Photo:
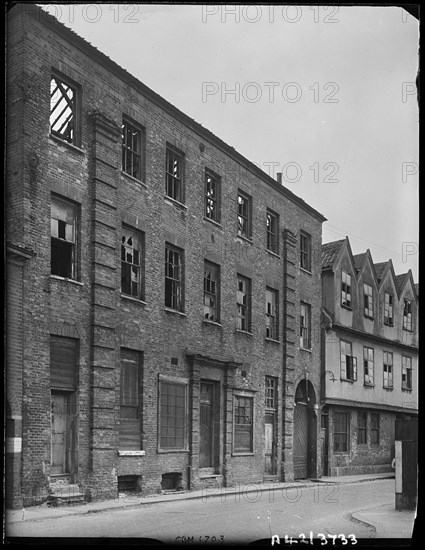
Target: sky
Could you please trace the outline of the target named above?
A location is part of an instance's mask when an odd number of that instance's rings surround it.
[[[418,69],[419,25],[417,20],[400,7],[392,6],[243,5],[101,4],[50,4],[41,6],[160,95],[229,144],[272,177],[281,171],[283,184],[326,217],[323,227],[323,243],[349,236],[354,255],[370,249],[374,263],[392,259],[396,274],[411,271],[418,283],[419,245],[418,107],[415,82]]]

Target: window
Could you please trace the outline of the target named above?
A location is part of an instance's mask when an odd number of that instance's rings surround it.
[[[120,408],[119,431],[119,448],[123,450],[140,450],[141,446],[141,410],[139,397],[140,393],[140,356],[139,352],[127,350],[121,350],[120,392]]]
[[[237,329],[248,332],[250,331],[251,303],[251,282],[248,278],[238,275],[237,278]]]
[[[144,242],[143,234],[133,231],[130,229],[123,227],[121,241],[121,292],[126,295],[141,299],[144,299],[143,278]]]
[[[77,225],[77,208],[74,204],[52,196],[51,201],[51,274],[71,279],[76,279],[76,265]]]
[[[238,235],[251,239],[251,220],[252,202],[251,197],[239,191],[238,196]]]
[[[370,431],[371,439],[371,444],[374,445],[379,445],[380,441],[380,417],[379,413],[371,413],[371,433]]]
[[[311,305],[301,302],[300,311],[300,347],[304,349],[311,349]]]
[[[275,254],[279,254],[278,237],[278,232],[279,226],[278,219],[278,215],[267,209],[266,217],[267,239],[267,249]]]
[[[351,308],[352,302],[351,279],[351,275],[343,270],[341,276],[341,305]]]
[[[234,441],[233,448],[234,452],[253,452],[253,398],[244,396],[235,396],[234,429]]]
[[[333,437],[334,435],[334,452],[339,453],[348,451],[348,423],[349,417],[348,413],[335,413],[333,418],[334,430]]]
[[[365,347],[364,348],[364,385],[374,385],[374,352],[373,348]]]
[[[277,409],[277,378],[268,376],[265,376],[265,407],[269,409]]]
[[[402,389],[411,390],[412,388],[412,361],[411,357],[402,356]]]
[[[171,382],[160,381],[160,432],[159,441],[161,450],[181,450],[186,448],[186,435],[187,413],[186,401],[187,399],[187,386],[183,384]]]
[[[219,266],[206,261],[205,260],[204,267],[204,319],[217,322],[220,322],[219,305]]]
[[[142,148],[144,145],[142,142],[144,137],[143,134],[142,129],[137,127],[133,124],[126,120],[123,120],[122,127],[122,171],[137,179],[141,180],[143,176],[142,171]]]
[[[363,445],[367,444],[367,412],[359,411],[358,410],[357,417],[358,424],[357,427],[357,442],[359,445]]]
[[[383,388],[393,388],[393,353],[384,351],[383,354]]]
[[[307,233],[301,230],[300,235],[300,267],[305,270],[311,272],[311,236]]]
[[[357,358],[352,356],[352,346],[351,342],[341,340],[341,355],[340,359],[341,371],[341,379],[354,381],[357,380]]]
[[[278,317],[277,313],[278,311],[277,306],[278,302],[277,297],[278,296],[277,292],[271,289],[267,288],[266,291],[266,338],[278,340]]]
[[[183,202],[184,198],[183,191],[183,154],[167,147],[166,156],[166,195],[171,198],[179,202]]]
[[[412,302],[409,300],[404,300],[403,319],[403,329],[410,331],[412,331]]]
[[[363,286],[364,286],[364,314],[366,317],[373,318],[373,290],[371,286],[365,283]]]
[[[72,85],[63,78],[58,76],[52,76],[50,86],[50,130],[51,134],[71,144],[77,145],[77,90],[76,86]]]
[[[390,293],[385,293],[384,300],[384,324],[388,325],[393,326],[393,295],[389,294]]]
[[[221,181],[219,177],[207,169],[205,172],[205,216],[209,219],[218,223],[220,222],[220,203]]]
[[[183,274],[182,263],[183,252],[179,249],[175,248],[170,245],[166,245],[165,254],[165,306],[181,312],[183,311]]]

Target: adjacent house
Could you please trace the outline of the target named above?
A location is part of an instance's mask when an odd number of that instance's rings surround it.
[[[353,255],[348,237],[322,245],[323,332],[322,351],[321,439],[322,451],[322,475],[340,475],[390,471],[394,452],[395,425],[396,419],[416,418],[418,413],[418,289],[410,272],[396,276],[391,261],[374,264],[369,250],[362,254]]]
[[[320,451],[321,339],[321,227],[326,218],[223,141],[176,108],[83,39],[33,4],[16,4],[8,13],[7,83],[7,185],[6,484],[7,506],[34,505],[72,489],[87,499],[112,498],[125,489],[144,493],[250,483],[269,479],[288,480],[319,475],[322,468]],[[393,394],[414,402],[416,393],[416,293],[409,277],[392,291],[394,313],[402,299],[411,302],[411,327],[393,326],[392,331],[410,335],[402,344],[384,347],[393,357]],[[368,258],[361,274],[347,251],[354,294],[359,277],[373,287],[373,304],[378,308],[378,280]],[[385,423],[395,407],[378,411],[383,464],[389,460]],[[336,312],[342,308],[326,294],[325,305],[330,322],[351,325]],[[349,384],[352,391],[364,381],[341,381],[339,359],[329,360],[326,369],[335,371],[339,388]],[[364,410],[367,414],[367,444],[377,444],[372,434],[373,410],[367,398]],[[329,378],[325,378],[328,407],[351,407],[329,392]],[[400,388],[398,348],[403,349],[404,386]],[[389,265],[379,286],[396,283]],[[345,349],[346,356],[359,356],[358,341],[350,335],[353,350]],[[375,389],[378,393],[378,362],[384,358],[376,353]],[[368,321],[367,331],[378,331],[376,318]],[[380,387],[381,394],[389,400],[389,389]],[[360,307],[353,297],[352,309]]]

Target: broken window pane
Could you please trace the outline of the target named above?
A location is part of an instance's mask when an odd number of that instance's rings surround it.
[[[250,329],[250,314],[251,316],[250,307],[250,280],[242,276],[238,276],[237,304],[237,329],[248,332]]]
[[[218,222],[220,221],[219,198],[220,178],[211,172],[206,170],[205,175],[205,216],[209,219]]]
[[[182,155],[170,149],[167,149],[166,156],[166,195],[176,201],[183,202],[182,183]]]
[[[165,306],[179,311],[183,311],[182,288],[183,281],[182,280],[182,252],[168,245],[167,244],[165,254]]]
[[[141,271],[143,267],[141,264],[141,259],[143,256],[143,235],[124,228],[121,240],[121,293],[138,298],[143,299],[142,275]]]
[[[52,197],[51,204],[51,274],[72,279],[76,279],[76,234],[77,212],[76,206],[59,199]]]
[[[218,297],[219,281],[219,267],[209,262],[205,262],[204,267],[204,319],[212,321],[219,322],[219,314],[218,303],[219,295]]]
[[[238,234],[247,238],[251,238],[251,220],[250,218],[251,214],[251,210],[250,197],[239,192],[238,197],[238,214],[237,218],[238,222]]]
[[[52,134],[70,143],[76,143],[75,123],[76,117],[76,92],[75,88],[56,77],[52,77],[50,89],[50,130]]]
[[[142,130],[136,127],[128,121],[124,120],[122,126],[122,171],[137,179],[142,179],[142,159],[141,155],[142,151]]]
[[[277,317],[276,313],[277,309],[277,295],[276,291],[270,289],[266,289],[266,338],[278,340],[277,323]]]

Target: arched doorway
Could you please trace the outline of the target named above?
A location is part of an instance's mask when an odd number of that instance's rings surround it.
[[[299,382],[295,393],[294,414],[293,439],[293,453],[294,479],[301,479],[309,477],[316,477],[317,453],[317,418],[315,409],[316,399],[314,388],[310,381],[304,379]]]

